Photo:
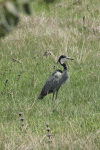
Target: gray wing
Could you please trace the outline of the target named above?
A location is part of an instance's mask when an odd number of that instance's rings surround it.
[[[61,70],[57,70],[53,72],[47,80],[43,87],[41,92],[38,98],[40,99],[44,99],[42,98],[47,95],[47,92],[49,94],[53,92],[54,88],[55,90],[60,88],[61,84],[59,81],[60,81],[61,77],[63,72]]]
[[[62,71],[60,70],[56,70],[56,72],[55,70],[47,80],[43,88],[45,88],[45,91],[50,93],[53,92],[53,89],[57,88],[55,89],[59,88],[60,85],[59,82],[62,75]]]

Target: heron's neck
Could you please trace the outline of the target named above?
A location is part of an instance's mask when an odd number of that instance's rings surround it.
[[[67,70],[67,66],[64,62],[63,64],[61,64],[64,68],[64,70]]]

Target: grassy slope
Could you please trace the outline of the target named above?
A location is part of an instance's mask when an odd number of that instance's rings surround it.
[[[54,8],[52,4],[50,7],[50,11],[44,9],[44,5],[37,6],[37,3],[34,3],[35,12],[32,17],[21,15],[21,20],[17,30],[16,28],[13,33],[0,41],[0,92],[3,92],[0,97],[0,149],[40,149],[87,149],[100,149],[100,87],[100,73],[99,69],[100,59],[100,34],[97,28],[100,24],[99,17],[100,19],[100,2],[96,1],[85,1],[81,3],[77,3],[77,1],[69,1],[63,0],[63,2],[56,4]],[[47,95],[41,102],[37,98],[43,85],[49,76],[54,70],[54,66],[58,58],[62,54],[64,54],[74,58],[74,61],[69,61],[68,64],[70,75],[70,82],[60,88],[58,95],[58,100],[53,102],[52,101],[52,95]],[[53,143],[48,142],[46,127],[45,125],[48,122],[50,126]],[[20,123],[18,113],[23,111],[24,123],[24,127]],[[43,52],[50,50],[52,54],[44,57]],[[62,69],[61,65],[56,65],[56,69]],[[12,57],[18,60],[13,63]],[[86,18],[83,24],[83,16],[87,17]],[[5,87],[6,79],[8,79],[8,82]],[[96,31],[94,36],[93,29]],[[30,124],[27,130],[27,124]],[[88,10],[86,9],[88,4]]]

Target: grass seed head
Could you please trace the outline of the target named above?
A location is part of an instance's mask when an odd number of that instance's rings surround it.
[[[47,53],[46,50],[44,54],[47,56]]]
[[[15,60],[12,56],[13,62],[15,61]]]
[[[22,114],[22,112],[19,112],[19,116],[23,115]]]
[[[48,136],[50,140],[51,135],[49,132],[47,135],[47,138]]]
[[[24,118],[20,118],[20,121],[24,121]]]
[[[50,128],[45,129],[49,132],[50,130]]]
[[[6,84],[8,81],[8,79],[6,79]]]
[[[47,123],[46,125],[48,129],[49,125],[49,124]]]

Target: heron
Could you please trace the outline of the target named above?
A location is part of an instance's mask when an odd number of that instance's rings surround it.
[[[64,69],[63,71],[59,70],[55,70],[50,76],[45,83],[39,96],[38,95],[38,99],[42,99],[48,94],[54,93],[53,94],[53,96],[52,101],[54,98],[55,92],[56,94],[56,98],[57,100],[57,95],[60,88],[63,83],[67,83],[66,82],[69,78],[68,68],[66,64],[63,62],[66,62],[68,60],[75,60],[71,58],[64,55],[61,55],[58,60],[57,63],[58,65],[58,62],[62,65]]]

